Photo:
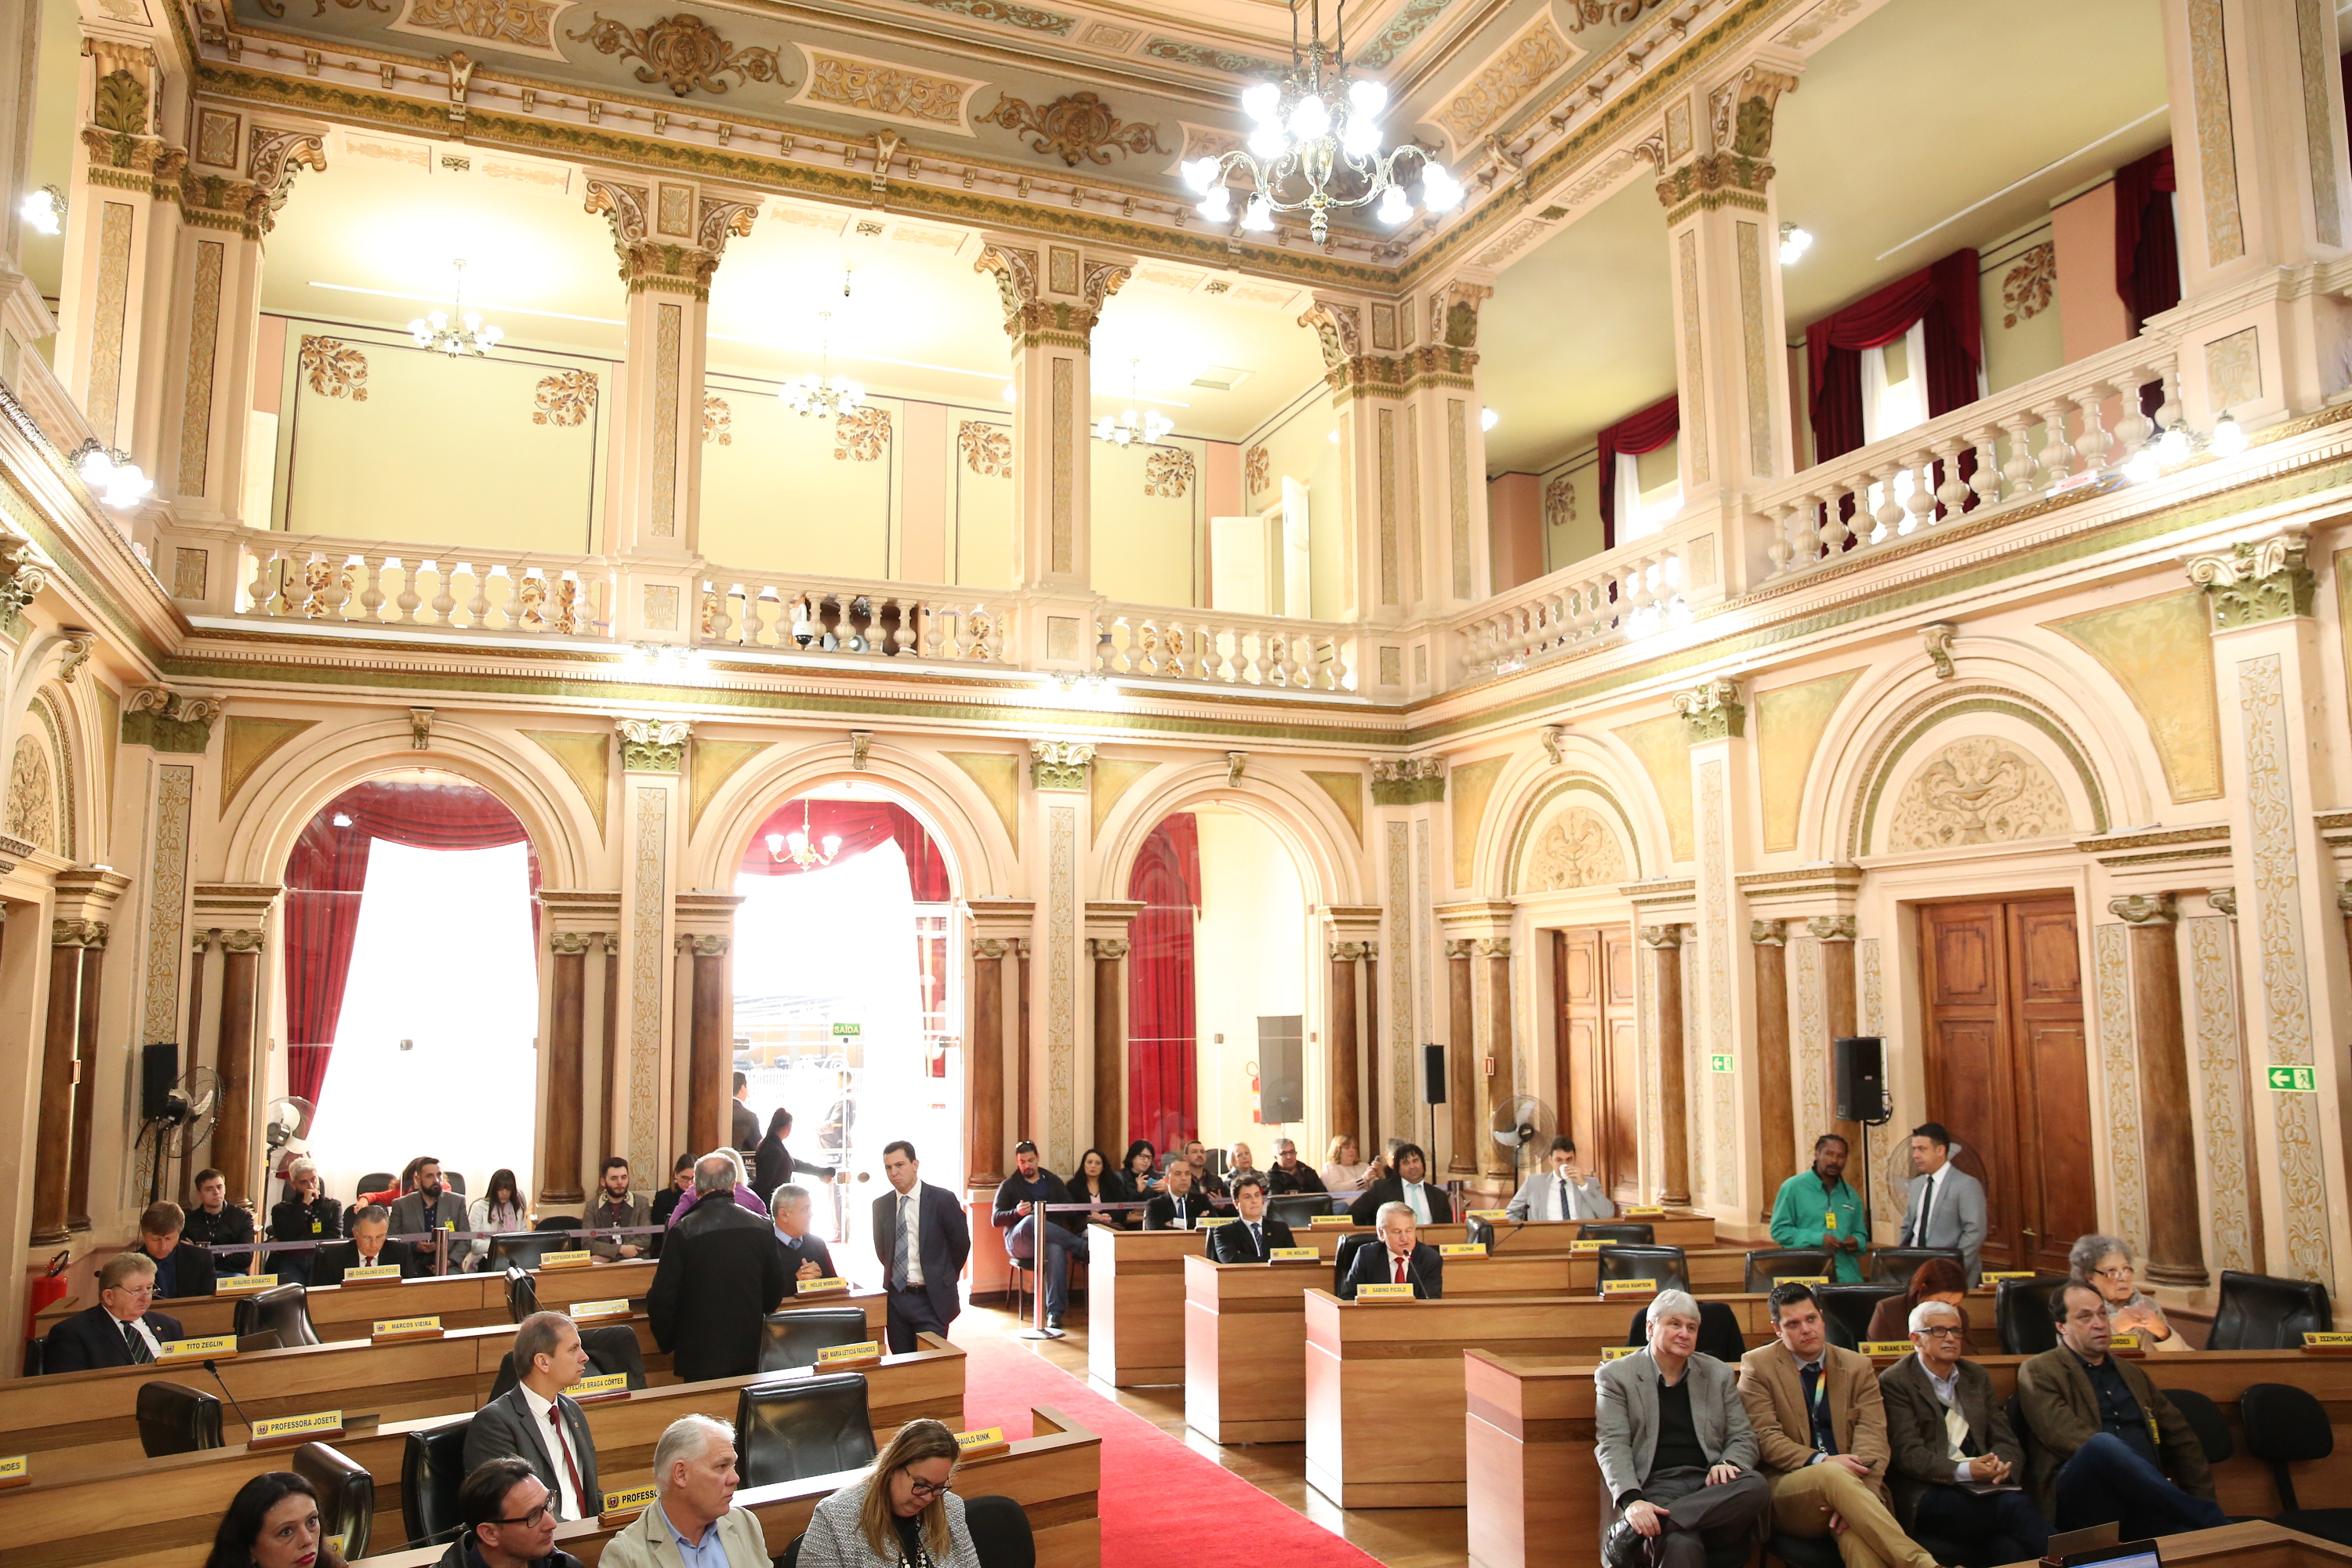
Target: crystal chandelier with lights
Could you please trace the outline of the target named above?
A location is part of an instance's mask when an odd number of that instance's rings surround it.
[[[1155,409],[1139,416],[1137,408],[1131,405],[1123,411],[1117,420],[1107,415],[1098,421],[1093,432],[1095,438],[1124,447],[1135,444],[1155,445],[1173,429],[1173,421]],[[1130,399],[1135,398],[1139,377],[1139,361],[1130,361]]]
[[[802,829],[785,833],[768,833],[765,841],[772,860],[780,863],[788,860],[803,869],[812,869],[830,864],[840,849],[842,839],[838,835],[825,835],[820,843],[812,842],[808,802],[803,798],[803,824]]]
[[[457,276],[450,311],[434,310],[426,317],[414,320],[407,325],[418,347],[444,353],[451,357],[485,356],[504,338],[501,328],[485,324],[478,312],[465,311],[462,302],[462,275],[467,263],[461,258],[452,261]],[[451,326],[453,316],[458,325]]]
[[[1314,243],[1326,241],[1330,211],[1378,204],[1374,216],[1392,226],[1412,216],[1415,205],[1403,189],[1398,164],[1409,156],[1421,163],[1421,207],[1433,215],[1459,205],[1463,188],[1425,149],[1409,142],[1384,153],[1379,116],[1388,103],[1385,86],[1369,78],[1349,81],[1344,49],[1344,0],[1335,9],[1335,41],[1327,47],[1319,38],[1319,0],[1310,0],[1309,37],[1303,48],[1297,39],[1297,0],[1290,0],[1294,38],[1292,68],[1281,83],[1254,82],[1240,100],[1255,126],[1244,149],[1187,161],[1181,171],[1191,188],[1203,196],[1196,210],[1213,223],[1232,218],[1229,180],[1246,173],[1251,192],[1240,223],[1244,231],[1271,231],[1275,214],[1305,211]]]
[[[829,326],[831,311],[820,312],[821,334],[821,372],[790,378],[779,387],[778,397],[803,416],[839,416],[854,413],[864,405],[866,395],[861,383],[829,373]]]
[[[71,457],[77,472],[88,488],[109,508],[124,510],[135,508],[151,495],[155,486],[122,450],[106,447],[93,437],[86,439]]]

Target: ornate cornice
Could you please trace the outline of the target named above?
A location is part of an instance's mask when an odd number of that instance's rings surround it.
[[[2114,898],[2109,900],[2109,910],[2119,921],[2134,926],[2169,925],[2177,923],[2179,917],[2176,900],[2170,892],[2151,895],[2140,894]]]
[[[614,721],[621,742],[624,772],[681,773],[686,745],[693,729],[690,721],[647,718],[620,718]]]
[[[1031,742],[1033,787],[1040,790],[1085,791],[1089,787],[1091,764],[1097,749],[1092,742],[1039,739]]]
[[[1372,802],[1377,807],[1443,802],[1445,797],[1445,777],[1442,759],[1432,757],[1373,760],[1370,764]]]
[[[226,704],[220,697],[184,694],[161,685],[140,688],[130,694],[121,723],[120,738],[122,743],[144,746],[161,752],[200,754],[207,750],[212,723],[220,717]]]
[[[1744,737],[1745,710],[1736,680],[1719,678],[1675,694],[1675,708],[1684,719],[1690,741],[1694,743]]]
[[[2287,529],[2260,540],[2235,542],[2221,552],[2191,555],[2185,563],[2189,579],[2205,590],[2217,632],[2275,620],[2312,615],[2316,588],[2315,577],[2306,563],[2308,540],[2300,529]]]

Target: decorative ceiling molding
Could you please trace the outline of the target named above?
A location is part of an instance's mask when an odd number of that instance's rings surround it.
[[[909,0],[931,9],[992,22],[1026,31],[1059,37],[1067,37],[1080,19],[1033,6],[1009,3],[1005,0]]]
[[[732,74],[741,80],[783,83],[784,72],[777,48],[732,46],[699,17],[683,11],[639,29],[594,13],[587,28],[565,34],[570,39],[588,43],[599,53],[642,60],[633,74],[640,83],[662,82],[678,98],[696,90],[724,94],[731,84],[720,79]]]
[[[797,104],[969,137],[975,135],[970,124],[971,95],[987,84],[982,80],[916,69],[893,62],[866,58],[803,43],[802,50],[809,61],[809,76],[792,101]]]
[[[404,0],[399,16],[385,24],[388,30],[437,39],[462,38],[485,48],[563,62],[567,58],[554,42],[554,20],[577,0]]]
[[[1150,152],[1165,155],[1171,151],[1160,143],[1157,125],[1147,122],[1130,124],[1120,121],[1097,93],[1088,91],[1073,94],[1036,106],[1003,93],[992,110],[977,120],[1035,138],[1029,144],[1032,152],[1058,155],[1067,166],[1076,167],[1083,161],[1108,165],[1113,151],[1139,156]]]

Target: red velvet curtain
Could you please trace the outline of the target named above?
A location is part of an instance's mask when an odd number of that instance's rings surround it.
[[[2116,269],[2118,291],[2126,307],[2132,332],[2137,333],[2147,319],[2176,306],[2182,296],[2171,195],[2178,188],[2173,151],[2169,144],[2118,170],[2114,180]]]
[[[468,784],[386,779],[371,781],[349,789],[313,816],[296,843],[287,868],[289,1093],[317,1102],[330,1058],[348,979],[372,844],[376,839],[433,850],[476,850],[528,841],[528,836],[510,810],[489,791]],[[535,893],[541,880],[536,852],[530,857],[530,885]]]
[[[1201,891],[1197,819],[1187,812],[1166,816],[1147,838],[1130,873],[1128,897],[1145,905],[1130,926],[1129,1140],[1148,1139],[1162,1152],[1198,1135],[1194,937]]]
[[[1617,543],[1615,497],[1616,458],[1620,453],[1638,456],[1659,450],[1675,439],[1679,432],[1679,395],[1667,398],[1601,431],[1598,437],[1599,462],[1598,474],[1600,512],[1602,524],[1604,551]]]
[[[790,858],[789,845],[782,857],[772,853],[765,840],[770,834],[789,835],[805,829],[812,847],[821,847],[825,837],[837,837],[841,842],[827,866],[843,864],[894,839],[907,861],[911,895],[915,902],[946,902],[951,898],[947,868],[939,850],[914,815],[894,803],[855,800],[796,799],[782,804],[759,827],[739,867],[743,875],[789,876],[825,868],[799,866]]]
[[[1807,330],[1811,415],[1817,463],[1864,446],[1860,353],[1904,337],[1915,324],[1925,321],[1928,416],[1934,418],[1977,400],[1981,346],[1978,252],[1961,249],[1812,324]]]

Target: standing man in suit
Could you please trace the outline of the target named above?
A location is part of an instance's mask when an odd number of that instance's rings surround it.
[[[1399,1202],[1405,1204],[1419,1225],[1451,1224],[1454,1218],[1447,1194],[1424,1180],[1427,1169],[1425,1155],[1418,1145],[1404,1142],[1396,1150],[1392,1163],[1395,1173],[1371,1182],[1350,1207],[1350,1217],[1356,1225],[1370,1225],[1383,1205]]]
[[[2022,1489],[2025,1458],[1989,1372],[1961,1357],[1967,1342],[1958,1309],[1944,1301],[1923,1300],[1910,1312],[1909,1328],[1915,1353],[1891,1367],[1878,1379],[1888,1426],[1890,1479],[1896,1517],[1907,1532],[1948,1541],[1982,1542],[1987,1558],[2000,1562],[2035,1561],[2046,1553],[2050,1523]]]
[[[640,1227],[649,1225],[647,1201],[631,1194],[631,1170],[626,1158],[612,1154],[604,1161],[599,1189],[586,1213],[585,1223],[591,1229]],[[589,1250],[594,1258],[607,1262],[635,1259],[646,1255],[649,1236],[625,1236],[590,1240]]]
[[[762,1140],[758,1117],[748,1103],[748,1081],[745,1074],[739,1070],[732,1073],[731,1145],[748,1157],[754,1154]]]
[[[372,1205],[356,1209],[352,1215],[352,1236],[349,1240],[321,1247],[313,1265],[311,1284],[314,1288],[342,1284],[346,1270],[361,1267],[391,1266],[399,1268],[404,1278],[414,1277],[421,1271],[416,1257],[406,1243],[388,1239],[390,1215],[383,1206]]]
[[[960,1310],[958,1282],[970,1253],[970,1230],[961,1207],[947,1190],[921,1183],[914,1146],[903,1139],[885,1145],[885,1171],[894,1190],[875,1199],[872,1229],[878,1258],[885,1268],[888,1345],[893,1353],[912,1353],[919,1331],[945,1336]]]
[[[1981,1247],[1987,1232],[1987,1206],[1981,1184],[1949,1162],[1950,1135],[1942,1124],[1930,1121],[1915,1128],[1908,1143],[1916,1173],[1908,1183],[1908,1198],[1899,1242],[1900,1247],[1956,1248],[1961,1252],[1971,1289],[1979,1281]]]
[[[1270,1263],[1272,1249],[1294,1245],[1292,1232],[1282,1221],[1265,1218],[1268,1194],[1268,1178],[1254,1170],[1234,1181],[1233,1195],[1240,1218],[1210,1230],[1205,1255],[1219,1263]]]
[[[216,1273],[211,1255],[200,1247],[182,1241],[184,1214],[177,1204],[164,1199],[148,1206],[139,1217],[139,1250],[155,1262],[155,1291],[159,1300],[215,1295]]]
[[[1935,1558],[1908,1539],[1886,1505],[1883,1490],[1889,1449],[1880,1387],[1868,1357],[1827,1344],[1825,1322],[1810,1286],[1783,1281],[1768,1297],[1777,1341],[1743,1354],[1738,1387],[1754,1435],[1761,1469],[1771,1488],[1775,1527],[1782,1534],[1811,1539],[1834,1534],[1847,1568],[1936,1568]]]
[[[1006,1255],[1016,1261],[1034,1261],[1042,1247],[1045,1257],[1046,1327],[1059,1330],[1066,1306],[1068,1273],[1071,1260],[1087,1261],[1087,1243],[1083,1234],[1069,1223],[1073,1215],[1054,1216],[1041,1212],[1041,1205],[1071,1203],[1071,1196],[1061,1179],[1040,1166],[1038,1151],[1034,1142],[1024,1140],[1014,1145],[1015,1171],[1004,1178],[994,1195],[991,1222],[1005,1234]]]
[[[777,1188],[772,1200],[772,1219],[787,1280],[787,1295],[796,1295],[801,1280],[837,1278],[825,1242],[811,1234],[814,1197],[807,1189],[787,1184]]]
[[[1212,1208],[1209,1199],[1193,1190],[1193,1171],[1189,1163],[1180,1159],[1170,1165],[1165,1179],[1165,1190],[1150,1200],[1145,1208],[1143,1228],[1147,1230],[1192,1228]]]
[[[787,1295],[789,1283],[771,1222],[730,1201],[737,1168],[727,1151],[704,1155],[694,1166],[695,1190],[700,1200],[669,1232],[647,1299],[648,1321],[660,1349],[672,1352],[674,1370],[685,1383],[746,1375],[756,1371],[764,1318]]]
[[[582,1407],[562,1392],[582,1379],[590,1364],[576,1327],[562,1312],[541,1311],[529,1316],[516,1330],[511,1354],[519,1375],[517,1385],[478,1411],[469,1426],[464,1447],[464,1469],[469,1474],[487,1461],[509,1458],[522,1459],[544,1486],[562,1520],[593,1519],[602,1507],[593,1440]]]
[[[394,1201],[390,1212],[393,1231],[404,1235],[441,1231],[446,1226],[459,1230],[469,1228],[469,1218],[465,1198],[445,1189],[439,1160],[423,1156],[415,1163],[415,1190]],[[420,1274],[459,1272],[472,1250],[472,1242],[452,1237],[438,1236],[413,1244]]]
[[[1651,1300],[1646,1321],[1647,1349],[1597,1368],[1596,1452],[1602,1480],[1619,1517],[1604,1530],[1601,1557],[1606,1568],[1705,1568],[1711,1554],[1737,1552],[1743,1563],[1753,1530],[1772,1506],[1769,1486],[1756,1470],[1758,1447],[1732,1367],[1696,1351],[1700,1321],[1697,1302],[1682,1289],[1668,1289]]]
[[[56,1324],[45,1338],[44,1373],[56,1373],[143,1363],[156,1360],[163,1343],[185,1337],[179,1321],[148,1309],[155,1296],[153,1259],[140,1250],[127,1250],[110,1259],[99,1273],[100,1303]]]
[[[1811,1169],[1789,1177],[1779,1189],[1769,1222],[1770,1237],[1780,1247],[1822,1247],[1832,1252],[1832,1278],[1841,1283],[1862,1283],[1858,1258],[1864,1241],[1861,1198],[1843,1176],[1850,1152],[1845,1138],[1832,1131],[1816,1138]]]
[[[1576,1147],[1571,1138],[1562,1135],[1551,1139],[1542,1168],[1528,1176],[1507,1206],[1507,1218],[1517,1222],[1599,1221],[1615,1217],[1616,1205],[1603,1194],[1598,1181],[1575,1171]]]
[[[1343,1300],[1355,1300],[1359,1286],[1379,1283],[1411,1284],[1415,1300],[1442,1300],[1442,1258],[1434,1247],[1417,1240],[1417,1225],[1412,1211],[1402,1203],[1392,1202],[1383,1205],[1377,1217],[1380,1246],[1360,1246],[1354,1255],[1348,1275],[1340,1280],[1337,1293]]]

